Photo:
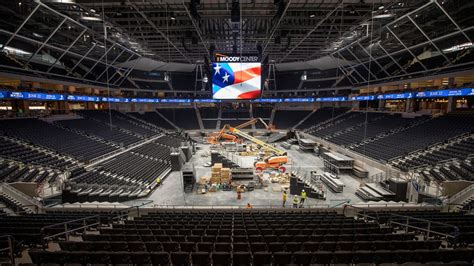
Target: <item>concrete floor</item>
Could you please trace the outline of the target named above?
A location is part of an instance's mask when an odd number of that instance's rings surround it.
[[[267,191],[259,189],[242,194],[242,200],[236,200],[236,193],[232,191],[226,191],[210,192],[206,194],[188,193],[183,193],[183,183],[180,171],[174,171],[163,182],[162,186],[158,187],[148,198],[154,201],[154,205],[184,206],[245,206],[248,202],[255,206],[264,205],[269,205],[277,207],[281,206],[282,202],[281,192],[274,192],[273,188],[280,188],[280,184],[270,184]],[[307,205],[335,206],[342,203],[344,200],[348,200],[352,203],[364,202],[354,194],[361,183],[360,179],[347,175],[340,175],[340,180],[345,184],[344,193],[335,193],[331,191],[324,186],[326,193],[326,200],[307,199]],[[292,145],[291,149],[287,150],[290,161],[286,166],[288,171],[298,168],[300,173],[305,172],[308,174],[312,171],[323,168],[323,162],[319,157],[312,153],[301,152],[296,145]],[[210,176],[210,167],[203,166],[205,163],[210,162],[210,156],[204,157],[201,155],[209,153],[209,145],[203,144],[198,144],[196,153],[186,166],[194,166],[198,180],[201,176]],[[246,157],[235,155],[236,160],[244,167],[250,167],[253,165],[254,157]],[[287,207],[291,201],[292,196],[288,196]]]

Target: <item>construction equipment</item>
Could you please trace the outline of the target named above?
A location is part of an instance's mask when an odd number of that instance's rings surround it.
[[[241,142],[236,136],[228,134],[225,133],[226,130],[230,128],[238,129],[242,129],[254,124],[258,122],[260,122],[264,125],[267,130],[272,130],[275,128],[271,125],[268,125],[263,119],[259,117],[260,118],[255,118],[241,124],[234,127],[231,127],[231,126],[227,124],[216,134],[210,136],[208,140],[209,144],[216,144],[222,139],[233,142]]]
[[[254,165],[257,172],[260,172],[264,170],[269,168],[276,169],[282,173],[286,172],[286,168],[282,165],[288,162],[288,158],[285,154],[285,156],[270,156],[265,158],[261,161],[257,161]]]
[[[260,146],[263,150],[267,151],[272,154],[262,160],[258,161],[254,164],[256,171],[262,171],[269,168],[276,169],[281,172],[285,172],[286,168],[282,165],[288,162],[288,158],[286,155],[286,151],[280,149],[259,139],[252,136],[240,130],[240,129],[256,123],[259,121],[265,125],[267,129],[271,130],[271,127],[266,124],[261,118],[256,118],[235,127],[231,127],[230,125],[226,124],[220,131],[216,136],[210,138],[209,142],[213,144],[217,144],[221,138],[229,139],[236,142],[237,137],[247,140]]]

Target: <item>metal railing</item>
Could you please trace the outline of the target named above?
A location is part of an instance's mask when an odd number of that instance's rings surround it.
[[[62,222],[50,225],[44,227],[40,230],[43,242],[43,248],[45,248],[47,243],[54,238],[59,237],[64,235],[66,241],[68,241],[70,234],[79,231],[85,232],[88,229],[94,227],[100,227],[101,223],[101,218],[106,218],[110,221],[119,221],[130,216],[131,212],[136,211],[138,216],[140,216],[139,208],[154,202],[151,200],[146,200],[139,205],[135,205],[124,209],[118,209],[111,212],[110,213],[100,214],[84,217],[64,222]],[[79,222],[82,225],[78,226]]]
[[[152,208],[165,209],[188,209],[192,210],[209,209],[215,210],[224,209],[238,210],[243,209],[250,209],[245,205],[161,205],[155,204]],[[332,209],[329,204],[321,204],[307,205],[305,204],[303,208],[293,208],[289,206],[285,208],[281,204],[277,205],[272,205],[252,205],[252,209],[278,209],[282,210],[293,209]]]
[[[451,243],[455,246],[458,240],[458,237],[460,233],[459,228],[456,226],[441,222],[433,221],[421,218],[411,217],[413,216],[402,215],[391,213],[387,213],[388,217],[385,216],[386,220],[381,220],[380,214],[376,210],[372,210],[358,207],[350,205],[345,205],[343,213],[345,215],[346,208],[351,208],[362,211],[355,214],[369,220],[373,220],[379,224],[386,224],[393,228],[393,227],[398,226],[404,228],[406,234],[410,230],[408,229],[412,229],[426,233],[426,238],[428,238],[432,235],[436,235],[444,237],[448,240],[451,240]],[[439,225],[452,228],[452,233],[448,233],[432,230],[432,225]],[[413,224],[417,222],[426,223],[426,227],[423,227]]]
[[[450,198],[449,201],[451,204],[461,198],[465,196],[474,196],[474,184],[472,184],[457,193]],[[464,199],[467,200],[467,199],[468,198]]]
[[[1,237],[0,235],[0,240],[5,239],[8,245],[7,247],[0,248],[0,254],[3,254],[5,251],[8,252],[8,256],[12,265],[15,265],[15,258],[13,242],[14,244],[14,238],[10,235],[2,235]]]

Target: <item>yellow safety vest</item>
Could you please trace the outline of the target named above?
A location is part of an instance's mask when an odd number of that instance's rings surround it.
[[[282,197],[284,202],[285,201],[287,200],[287,194],[285,193],[284,192]]]
[[[296,204],[298,204],[298,198],[295,196],[293,199],[293,203]]]
[[[302,192],[301,194],[301,198],[304,199],[306,199],[307,194],[305,193],[307,192]]]

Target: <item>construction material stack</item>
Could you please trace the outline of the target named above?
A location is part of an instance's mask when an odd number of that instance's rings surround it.
[[[221,183],[224,183],[229,184],[231,179],[231,169],[229,168],[221,168]]]
[[[211,168],[211,174],[210,183],[221,183],[221,177],[222,163],[215,163]]]

